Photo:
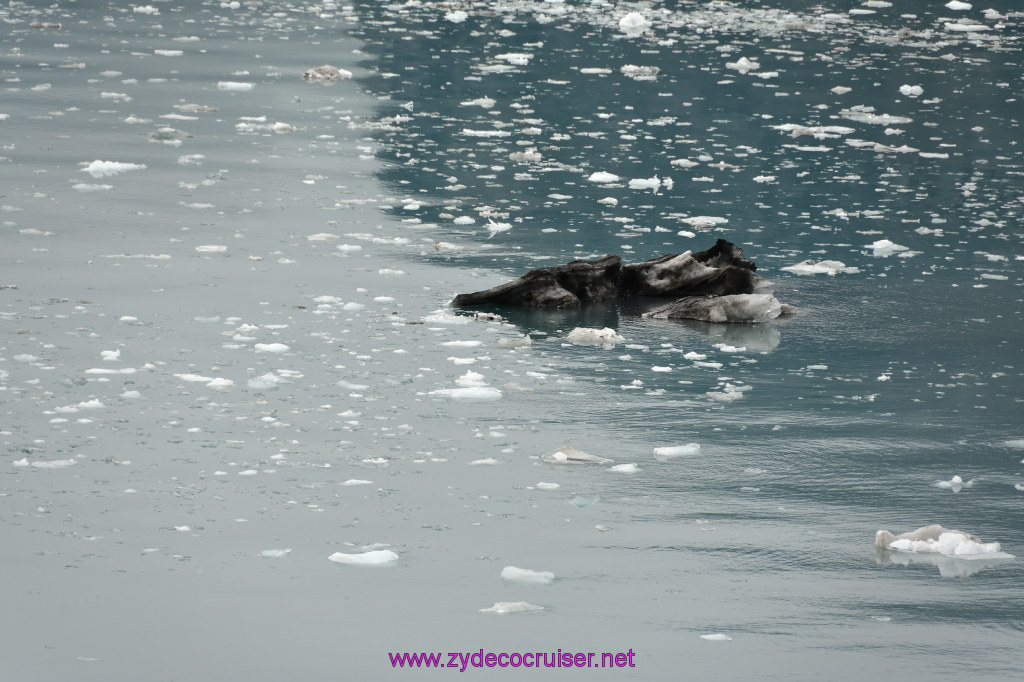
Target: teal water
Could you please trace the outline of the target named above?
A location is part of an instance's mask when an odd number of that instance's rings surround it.
[[[119,679],[145,670],[159,679],[452,675],[456,670],[391,673],[388,651],[635,651],[636,668],[576,673],[617,679],[854,680],[895,671],[911,679],[1008,679],[1019,673],[1021,563],[876,553],[873,533],[942,523],[1023,554],[1022,305],[1021,13],[1009,2],[956,10],[939,3],[641,3],[493,1],[474,3],[161,3],[123,7],[104,2],[5,7],[0,110],[0,322],[2,559],[9,588],[0,637],[3,664],[19,679]],[[796,316],[767,325],[733,326],[641,319],[651,302],[635,299],[574,311],[498,310],[505,322],[480,322],[446,305],[456,293],[492,287],[537,266],[617,252],[626,261],[707,248],[720,236],[737,243]],[[540,457],[568,444],[637,470],[546,464]],[[613,327],[625,340],[610,348],[574,346],[565,339],[574,327]],[[340,566],[326,557],[381,548],[397,553],[394,566]],[[355,76],[330,86],[302,81],[302,71],[329,62]],[[498,400],[456,400],[442,393],[462,381],[500,390]],[[528,585],[501,579],[504,566],[554,572],[551,585]],[[806,261],[838,260],[853,271],[805,276],[784,268]],[[700,454],[659,460],[653,449],[699,442]],[[632,10],[651,21],[645,32],[629,36],[618,24]],[[543,606],[533,613],[480,613],[499,601]],[[539,670],[486,668],[460,674],[513,679]],[[622,73],[627,65],[658,68],[647,80]],[[937,484],[956,475],[969,484],[956,493]],[[871,246],[884,239],[905,248],[887,255]],[[529,333],[529,347],[506,345]]]

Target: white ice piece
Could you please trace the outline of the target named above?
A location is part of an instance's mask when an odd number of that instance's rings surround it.
[[[565,446],[545,455],[541,458],[544,462],[556,464],[569,464],[592,463],[601,464],[608,463],[612,463],[612,460],[591,454],[570,446]]]
[[[875,541],[876,546],[893,551],[916,553],[933,553],[966,559],[987,558],[1013,558],[1013,556],[1002,552],[999,542],[982,543],[978,537],[958,530],[949,530],[935,523],[897,536],[886,530],[877,531]]]
[[[82,170],[97,178],[111,176],[120,174],[134,170],[139,170],[146,169],[146,165],[122,162],[96,160],[86,164]]]
[[[665,460],[682,456],[692,456],[700,454],[701,446],[697,443],[690,443],[683,445],[658,447],[654,448],[653,452],[656,458],[660,460]]]
[[[399,558],[397,554],[391,550],[381,549],[358,553],[349,553],[335,552],[328,557],[328,560],[337,563],[355,565],[381,565],[395,562]]]
[[[519,568],[514,566],[507,566],[502,569],[501,575],[502,579],[513,582],[528,584],[550,584],[555,580],[555,576],[553,572],[547,571],[539,571]]]
[[[810,275],[823,273],[833,277],[838,273],[855,273],[860,272],[858,268],[846,265],[840,261],[832,260],[825,260],[816,262],[812,260],[807,260],[800,263],[793,265],[781,267],[781,270],[792,272],[799,275]]]
[[[879,257],[888,257],[896,253],[909,250],[908,247],[897,244],[887,239],[880,239],[865,247],[872,250],[872,255]]]
[[[480,612],[489,613],[495,613],[499,614],[529,612],[543,610],[543,607],[531,604],[523,601],[517,602],[497,602],[491,607],[480,609]]]
[[[620,180],[620,176],[604,171],[598,171],[591,174],[588,178],[589,181],[600,184],[605,184],[617,182]]]
[[[621,17],[618,23],[619,30],[629,36],[638,36],[647,30],[653,24],[641,13],[636,11],[632,11]]]
[[[618,343],[624,342],[626,340],[614,330],[610,328],[605,328],[601,329],[577,327],[568,334],[567,339],[572,344],[584,346],[601,346],[606,349],[610,349]]]

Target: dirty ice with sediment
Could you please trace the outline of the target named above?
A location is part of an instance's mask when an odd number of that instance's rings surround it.
[[[1020,135],[1024,14],[1015,2],[658,2],[499,0],[476,2],[158,2],[82,1],[0,7],[0,231],[5,249],[0,274],[0,507],[5,523],[5,665],[17,679],[116,680],[158,669],[170,677],[388,677],[390,651],[633,651],[644,680],[676,679],[682,663],[694,678],[856,680],[900,670],[927,670],[929,679],[1007,680],[1018,674],[1024,542],[1024,384],[1022,380],[1024,159]],[[626,263],[709,248],[721,237],[741,246],[774,298],[798,312],[753,323],[645,318],[667,300],[633,297],[570,311],[452,308],[455,294],[488,289],[537,268],[617,253]],[[908,533],[934,525],[978,538],[908,536],[894,548],[874,545],[878,530]],[[935,665],[941,651],[969,652],[963,665]],[[489,669],[500,680],[524,671]]]

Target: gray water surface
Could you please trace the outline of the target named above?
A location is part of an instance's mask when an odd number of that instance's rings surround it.
[[[0,665],[12,680],[173,680],[571,675],[650,680],[857,680],[891,674],[913,679],[1006,680],[1020,675],[1021,559],[963,559],[876,551],[873,534],[940,523],[1024,554],[1022,319],[1021,13],[1010,1],[954,10],[940,3],[549,2],[494,0],[475,3],[200,3],[12,5],[3,8],[0,115],[0,323],[0,505],[7,598],[0,623]],[[574,311],[493,310],[503,321],[481,321],[447,305],[455,294],[494,286],[538,266],[618,252],[627,261],[708,248],[720,236],[741,245],[778,299],[798,307],[797,316],[756,326],[642,319],[656,302],[632,299]],[[388,653],[483,651],[488,652],[634,652],[635,668],[546,671],[497,667],[393,672]],[[575,327],[614,328],[624,340],[610,348],[569,344]],[[556,466],[541,457],[569,445],[614,462]],[[399,558],[384,565],[338,565],[328,556],[384,550]],[[303,71],[328,62],[354,75],[328,86],[302,80]],[[807,261],[839,260],[849,271],[804,276],[786,268]],[[554,573],[548,585],[501,579],[506,566]],[[500,602],[526,602],[542,610],[500,614],[480,611]],[[624,32],[619,20],[635,10],[651,23],[641,34]],[[700,454],[660,459],[653,450],[692,443]]]

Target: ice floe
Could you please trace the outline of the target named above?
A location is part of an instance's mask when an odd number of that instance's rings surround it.
[[[865,247],[872,250],[872,255],[879,257],[888,257],[897,253],[908,251],[908,247],[897,244],[887,239],[880,239]]]
[[[570,332],[567,336],[567,340],[573,344],[583,346],[600,346],[606,349],[612,349],[617,343],[621,343],[626,340],[614,330],[610,328],[597,329],[591,328],[577,327]]]
[[[678,457],[699,455],[701,451],[701,446],[697,443],[687,443],[689,444],[674,446],[664,446],[654,448],[653,453],[656,458],[663,461]]]
[[[338,82],[343,79],[351,79],[354,74],[350,71],[327,64],[319,66],[311,68],[304,72],[302,77],[308,81],[326,84]]]
[[[542,461],[554,464],[570,464],[593,463],[597,464],[612,463],[613,460],[591,454],[570,446],[566,446],[553,451],[543,456]]]
[[[506,581],[515,582],[526,584],[533,584],[544,585],[552,583],[555,579],[555,573],[548,571],[539,571],[519,568],[514,566],[505,566],[501,573],[501,578]]]
[[[988,558],[1015,558],[1003,552],[998,542],[983,543],[978,537],[958,530],[950,530],[936,524],[916,529],[896,536],[886,530],[876,531],[875,546],[892,551],[916,553],[933,553],[965,559]]]
[[[544,607],[535,605],[524,601],[516,602],[496,602],[493,606],[479,610],[480,612],[501,614],[518,613],[533,612],[543,610]]]
[[[146,169],[146,165],[132,163],[97,160],[90,162],[83,162],[83,166],[82,170],[97,178],[122,174],[130,171]]]
[[[791,272],[800,275],[826,274],[830,276],[834,276],[838,273],[859,273],[858,267],[846,266],[842,261],[832,260],[825,260],[819,261],[807,260],[800,263],[788,266],[781,267],[780,270]]]
[[[328,560],[336,563],[356,565],[381,565],[396,562],[400,557],[392,550],[380,549],[357,553],[349,553],[335,552],[328,557]]]

